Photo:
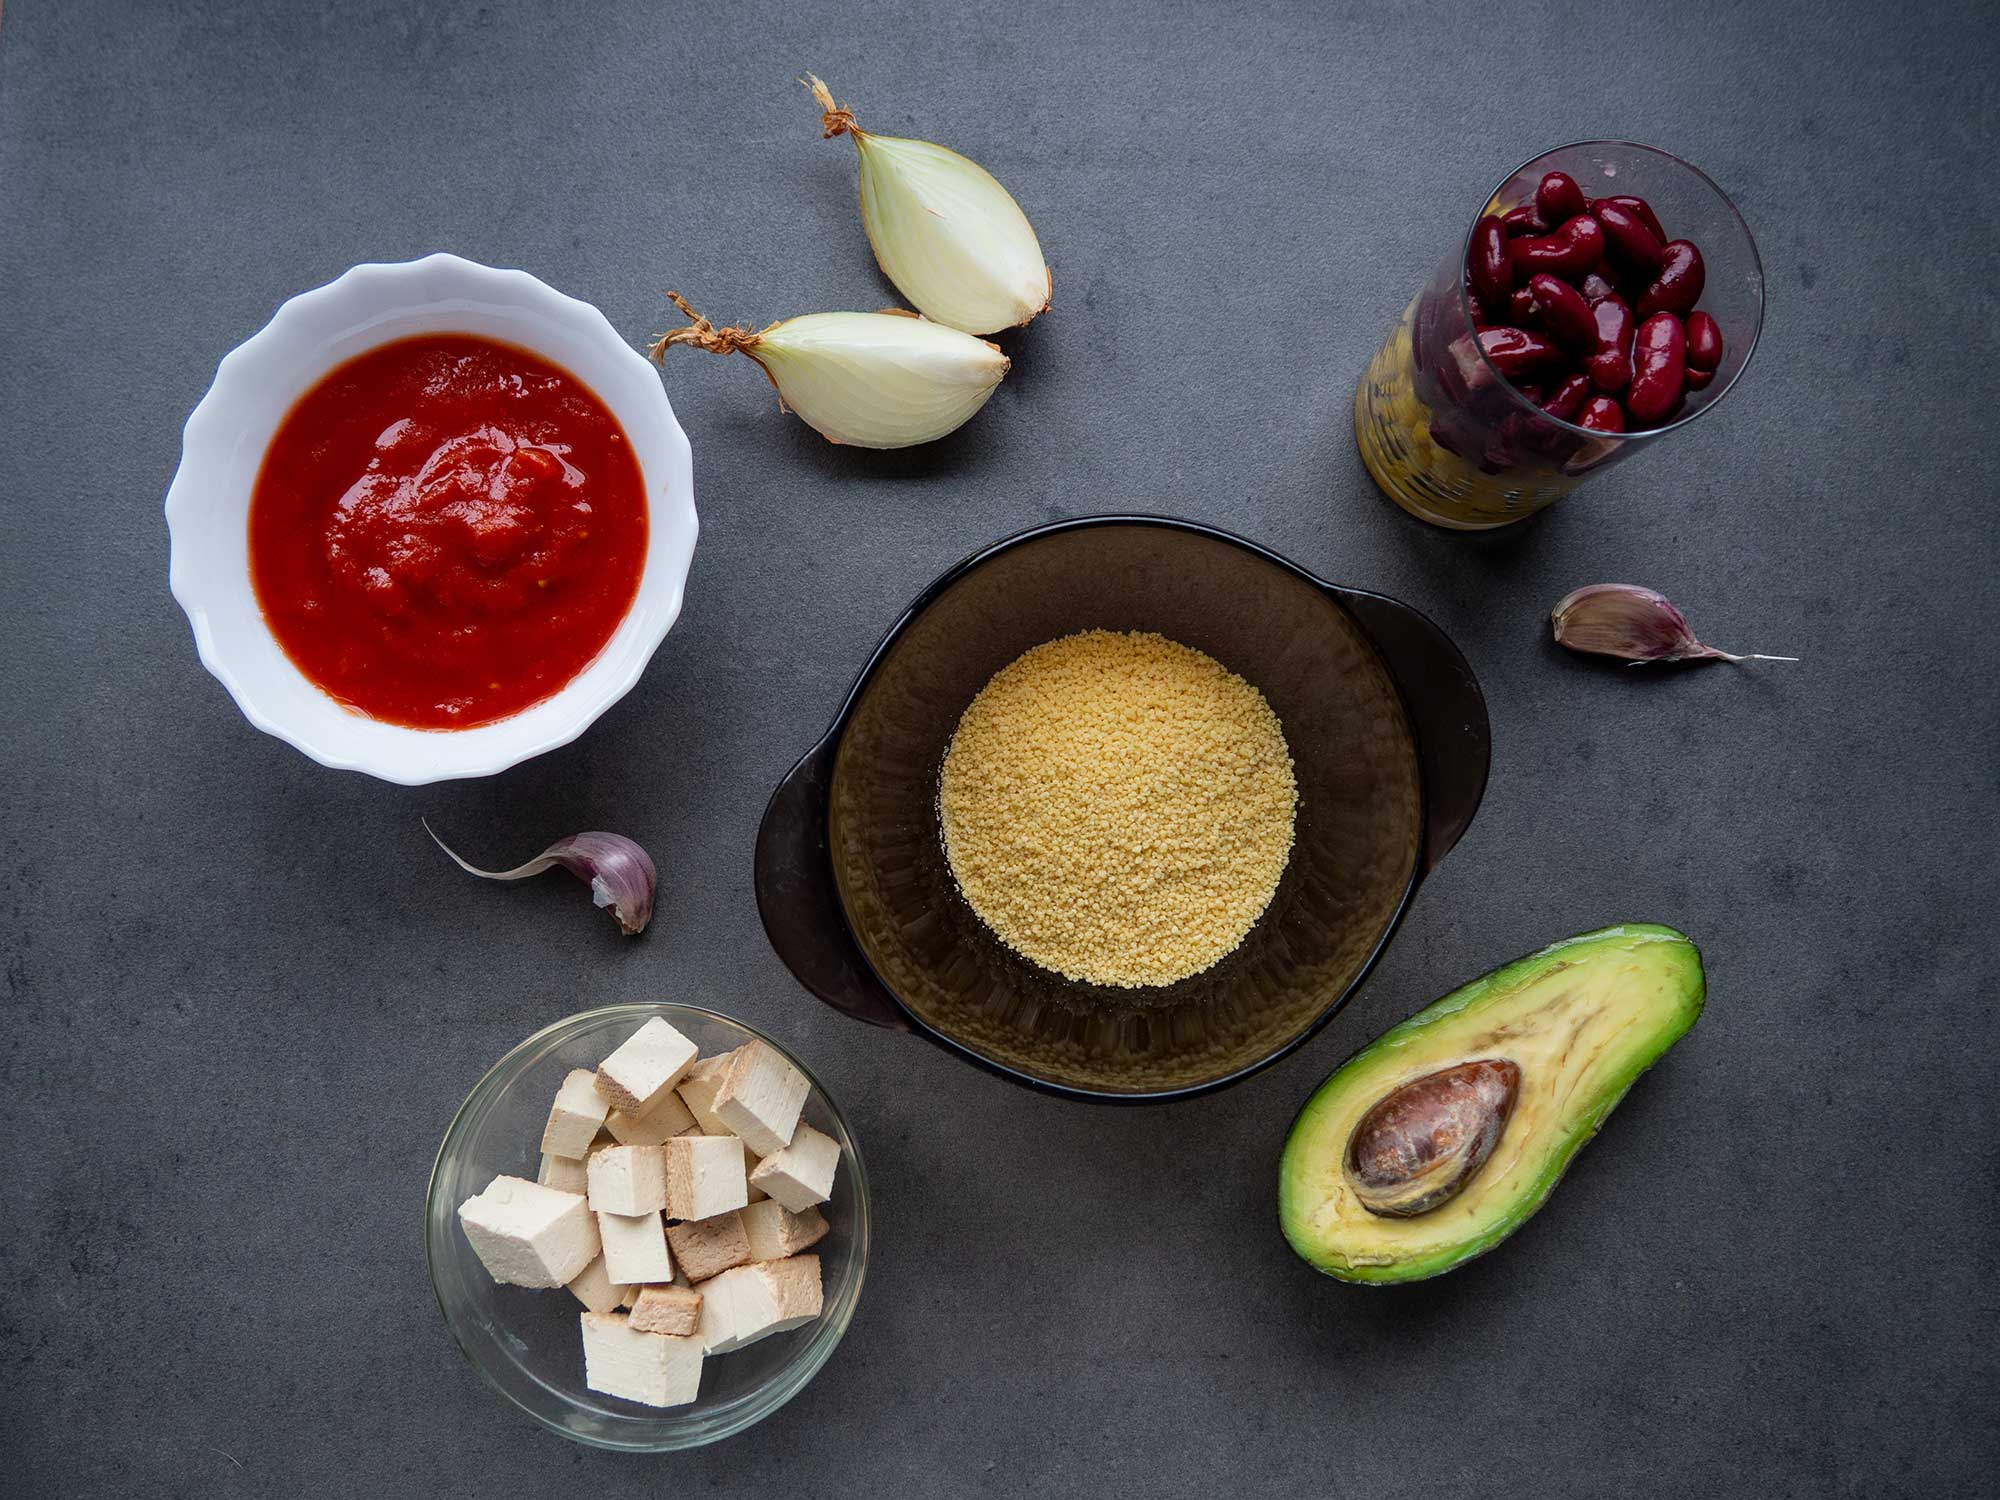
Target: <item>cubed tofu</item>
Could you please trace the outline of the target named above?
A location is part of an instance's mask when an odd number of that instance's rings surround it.
[[[741,1211],[734,1210],[711,1218],[672,1225],[666,1232],[675,1262],[691,1282],[698,1284],[728,1269],[747,1263],[753,1258]]]
[[[839,1157],[838,1142],[804,1122],[799,1123],[790,1146],[763,1158],[751,1174],[751,1181],[774,1200],[798,1214],[830,1197]]]
[[[620,1300],[620,1306],[629,1309],[635,1305],[638,1298],[646,1288],[640,1284],[626,1287]]]
[[[762,1157],[789,1145],[810,1088],[806,1076],[766,1042],[753,1041],[736,1050],[721,1078],[710,1107],[714,1116],[731,1132],[739,1136],[751,1151]]]
[[[595,1075],[595,1089],[613,1108],[635,1117],[647,1114],[663,1095],[679,1083],[698,1054],[695,1045],[662,1018],[650,1019],[601,1063]]]
[[[695,1117],[703,1133],[711,1135],[724,1135],[734,1133],[714,1113],[713,1104],[725,1074],[741,1050],[741,1048],[710,1058],[701,1059],[690,1068],[677,1090],[679,1096]]]
[[[587,1188],[590,1207],[595,1211],[633,1216],[664,1209],[667,1199],[667,1176],[662,1146],[622,1146],[602,1148],[587,1159]]]
[[[829,1226],[817,1208],[809,1207],[802,1213],[795,1213],[774,1199],[749,1205],[740,1213],[752,1261],[778,1260],[800,1253],[815,1244],[828,1233]]]
[[[818,1256],[806,1254],[776,1261],[758,1262],[729,1270],[703,1284],[697,1331],[707,1353],[730,1353],[771,1334],[802,1326],[818,1316],[823,1306]]]
[[[607,1312],[619,1307],[631,1289],[612,1280],[606,1269],[605,1257],[601,1254],[568,1283],[568,1288],[587,1309],[594,1312]]]
[[[583,1195],[587,1194],[587,1174],[583,1160],[542,1153],[537,1179],[538,1184],[560,1191]]]
[[[546,1123],[540,1148],[545,1154],[574,1159],[582,1158],[606,1120],[609,1106],[595,1086],[596,1075],[589,1070],[580,1069],[569,1072],[559,1090]]]
[[[673,1271],[662,1216],[657,1210],[642,1215],[628,1216],[604,1212],[598,1214],[599,1232],[607,1268],[612,1280],[625,1285],[659,1283],[670,1281]]]
[[[691,1289],[675,1285],[643,1287],[631,1308],[630,1325],[641,1331],[682,1336],[697,1334],[702,1294]]]
[[[698,1394],[703,1354],[701,1339],[634,1330],[625,1313],[584,1311],[581,1315],[587,1387],[602,1393],[661,1408],[691,1403]]]
[[[748,1199],[743,1147],[734,1136],[682,1135],[652,1149],[663,1153],[665,1161],[665,1211],[669,1217],[681,1220],[703,1220],[747,1205]]]
[[[659,1144],[680,1134],[697,1129],[697,1121],[676,1092],[669,1088],[645,1114],[630,1115],[618,1110],[611,1111],[606,1120],[606,1128],[620,1143],[638,1145]]]
[[[582,1197],[502,1174],[494,1178],[486,1189],[460,1206],[458,1213],[468,1241],[497,1283],[545,1288],[564,1286],[585,1269],[600,1249],[596,1222]]]
[[[749,1203],[753,1204],[765,1200],[767,1195],[762,1189],[749,1183],[748,1178],[761,1160],[749,1147],[746,1142],[743,1149],[746,1178],[746,1193]]]

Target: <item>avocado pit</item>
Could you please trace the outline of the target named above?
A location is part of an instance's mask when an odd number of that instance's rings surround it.
[[[1511,1060],[1494,1058],[1463,1063],[1422,1076],[1391,1091],[1364,1114],[1349,1139],[1345,1169],[1358,1201],[1370,1214],[1391,1218],[1412,1218],[1438,1208],[1462,1191],[1495,1150],[1516,1104],[1521,1074],[1519,1066]]]

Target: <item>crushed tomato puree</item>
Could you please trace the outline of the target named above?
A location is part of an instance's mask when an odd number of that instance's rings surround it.
[[[566,371],[522,349],[470,335],[407,338],[372,350],[333,370],[294,404],[269,445],[253,490],[249,516],[249,568],[260,609],[287,656],[320,688],[363,715],[429,730],[464,728],[505,718],[557,692],[587,666],[609,640],[635,599],[648,547],[643,477],[620,424],[593,392]]]

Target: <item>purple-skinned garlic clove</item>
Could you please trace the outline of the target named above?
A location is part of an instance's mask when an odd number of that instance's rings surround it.
[[[594,904],[611,912],[626,936],[637,936],[651,920],[657,880],[655,865],[642,846],[622,835],[591,830],[558,840],[533,859],[506,871],[489,871],[473,866],[457,854],[424,822],[425,831],[462,870],[484,879],[510,882],[533,877],[559,866],[590,886]]]
[[[1796,661],[1796,657],[1729,653],[1707,646],[1696,637],[1683,614],[1663,595],[1650,589],[1626,584],[1604,584],[1581,587],[1563,598],[1551,613],[1555,641],[1576,652],[1614,657],[1630,663],[1763,660]]]

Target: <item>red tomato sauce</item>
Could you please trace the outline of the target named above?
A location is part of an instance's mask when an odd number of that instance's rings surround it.
[[[592,391],[564,370],[524,350],[470,335],[413,337],[374,349],[333,370],[297,402],[278,427],[255,482],[249,513],[249,570],[263,616],[289,658],[320,688],[363,715],[429,730],[463,728],[505,718],[559,691],[590,663],[614,633],[636,596],[647,550],[648,522],[642,475],[620,424]]]

